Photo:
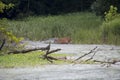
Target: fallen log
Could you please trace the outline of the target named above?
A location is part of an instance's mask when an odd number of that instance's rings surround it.
[[[32,49],[20,50],[11,51],[6,54],[17,54],[22,53],[23,54],[33,51],[42,50],[42,51],[50,49],[49,48],[49,46],[45,47],[37,48]]]
[[[46,51],[46,53],[40,58],[46,59],[50,62],[51,62],[52,64],[53,60],[58,60],[58,59],[51,56],[48,56],[48,55],[61,50],[62,49],[58,49],[52,50],[50,52],[50,44],[46,47],[36,48],[32,49],[20,50],[11,51],[6,54],[17,54],[21,53],[24,54],[32,51],[43,50],[41,51]]]

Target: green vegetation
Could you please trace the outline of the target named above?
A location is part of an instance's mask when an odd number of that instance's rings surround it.
[[[12,54],[8,55],[0,56],[0,68],[7,68],[20,67],[24,67],[33,66],[31,67],[38,66],[47,64],[51,64],[53,63],[51,63],[48,61],[44,59],[40,58],[43,54],[43,52],[30,52],[32,53],[22,54]],[[67,56],[67,54],[52,54],[53,57],[62,57]],[[57,60],[56,62],[55,60],[53,64],[62,64],[64,63],[64,64],[69,62],[60,61],[62,60]]]
[[[23,38],[16,38],[18,37],[22,37],[27,38],[31,40],[45,40],[51,38],[70,37],[72,41],[72,43],[89,44],[99,44],[103,43],[108,44],[114,44],[119,45],[120,43],[120,14],[116,12],[118,11],[116,10],[120,11],[119,0],[114,1],[108,0],[110,1],[102,0],[91,0],[93,1],[87,0],[76,0],[70,0],[69,2],[65,0],[51,0],[54,2],[49,2],[49,0],[44,0],[40,1],[34,0],[28,0],[24,1],[18,0],[1,0],[0,3],[0,51],[0,55],[4,53],[4,56],[0,56],[0,67],[20,67],[33,66],[37,66],[46,64],[50,64],[47,60],[43,60],[43,59],[38,57],[44,53],[42,52],[32,52],[28,54],[16,54],[6,55],[5,53],[10,50],[17,49],[21,48],[21,45],[10,45],[10,43],[18,43]],[[100,16],[96,16],[94,13],[88,12],[78,12],[81,11],[89,11],[90,7],[91,5],[92,10],[98,15],[102,15],[102,18],[104,15],[105,20],[103,20]],[[62,54],[55,54],[51,56],[53,56],[57,57],[58,56],[66,56]],[[67,62],[59,61],[55,61],[55,64],[65,63]],[[109,10],[109,7],[111,4],[116,5],[118,8],[111,6]],[[8,20],[3,18],[5,17],[14,20]],[[89,63],[94,63],[92,62],[86,62]],[[44,16],[39,16],[42,14]],[[5,45],[3,49],[3,47],[4,43]],[[109,12],[104,12],[107,11]],[[17,20],[14,19],[16,18]]]
[[[120,16],[117,12],[118,8],[117,10],[117,7],[115,7],[112,5],[111,4],[109,11],[107,12],[105,12],[105,22],[108,22],[117,18]]]
[[[10,3],[8,5],[3,3],[4,2],[0,1],[0,13],[4,13],[4,10],[7,10],[14,7],[14,4]]]
[[[100,17],[96,16],[92,13],[85,12],[81,13],[83,12],[79,13],[73,13],[64,15],[52,16],[45,16],[29,17],[22,20],[18,20],[18,21],[15,20],[9,21],[9,25],[12,27],[9,27],[9,31],[10,30],[16,35],[20,37],[23,37],[28,38],[32,40],[42,40],[54,37],[71,37],[73,43],[99,43],[101,42],[100,37],[100,33],[99,28],[102,23],[102,19]]]
[[[7,51],[7,50],[11,48],[10,43],[13,42],[17,43],[21,40],[23,39],[21,38],[17,38],[13,33],[6,29],[9,27],[9,26],[7,22],[7,19],[3,18],[1,19],[0,20],[0,54],[2,54]],[[0,13],[4,13],[6,9],[7,10],[8,10],[12,8],[13,8],[14,5],[10,3],[11,4],[7,4],[9,5],[3,3],[3,2],[0,1]],[[6,43],[6,45],[4,49],[3,48]],[[12,46],[12,48],[13,48],[13,47]]]
[[[8,20],[6,19],[0,19],[0,41],[1,39],[0,43],[2,43],[2,40],[5,39],[6,41],[7,42],[12,41],[16,43],[17,43],[23,39],[21,38],[17,38],[13,33],[8,30],[9,24],[8,25]]]
[[[0,41],[2,39],[6,39],[4,38],[9,37],[9,39],[13,39],[13,38],[17,40],[15,36],[11,33],[6,30],[5,28],[8,27],[7,23],[7,19],[0,19]],[[4,13],[4,10],[9,10],[7,9],[13,8],[14,5],[10,3],[10,4],[7,5],[0,1],[0,13]]]
[[[101,25],[103,39],[105,43],[112,44],[117,44],[115,45],[120,44],[119,40],[120,42],[120,14],[117,13],[117,8],[113,6],[110,6],[110,10],[107,12],[105,12],[105,20],[102,25],[102,27]]]
[[[114,20],[113,20],[107,23],[105,23],[101,26],[102,28],[103,34],[103,38],[105,42],[105,43],[110,44],[116,44],[116,45],[120,44],[120,19],[119,18]]]

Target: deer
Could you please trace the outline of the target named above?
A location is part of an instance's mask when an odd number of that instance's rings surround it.
[[[61,44],[69,44],[71,42],[71,38],[67,37],[62,37],[64,38],[56,38],[54,41],[54,43]]]

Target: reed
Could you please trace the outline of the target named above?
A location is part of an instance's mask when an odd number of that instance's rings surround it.
[[[21,37],[28,38],[31,40],[44,40],[49,38],[58,37],[71,37],[73,43],[100,43],[100,36],[99,31],[101,23],[102,25],[103,20],[99,17],[92,13],[86,12],[83,12],[79,13],[71,13],[62,15],[58,15],[52,16],[53,15],[45,16],[32,16],[25,18],[22,20],[10,20],[9,23],[10,27],[9,28],[14,34]]]

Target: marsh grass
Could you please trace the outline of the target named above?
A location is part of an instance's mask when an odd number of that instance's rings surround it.
[[[101,26],[101,30],[103,37],[103,38],[107,39],[104,41],[109,44],[114,44],[119,45],[120,43],[120,16],[108,22],[104,22]]]
[[[29,67],[29,66],[33,67],[42,65],[55,64],[62,64],[65,63],[63,64],[67,63],[69,63],[61,60],[54,61],[54,63],[51,63],[45,59],[39,58],[45,53],[41,52],[30,52],[32,53],[22,54],[12,54],[8,55],[0,56],[0,68],[8,68],[23,67]],[[67,56],[67,54],[52,54],[53,57],[62,57]]]
[[[9,29],[16,35],[21,37],[28,38],[31,40],[42,40],[55,37],[71,37],[72,39],[72,43],[100,43],[100,39],[99,28],[102,23],[102,19],[94,14],[92,13],[86,12],[82,12],[80,13],[71,13],[63,15],[59,15],[51,16],[52,15],[46,16],[31,16],[22,20],[15,20],[9,21],[9,25],[10,25]]]

